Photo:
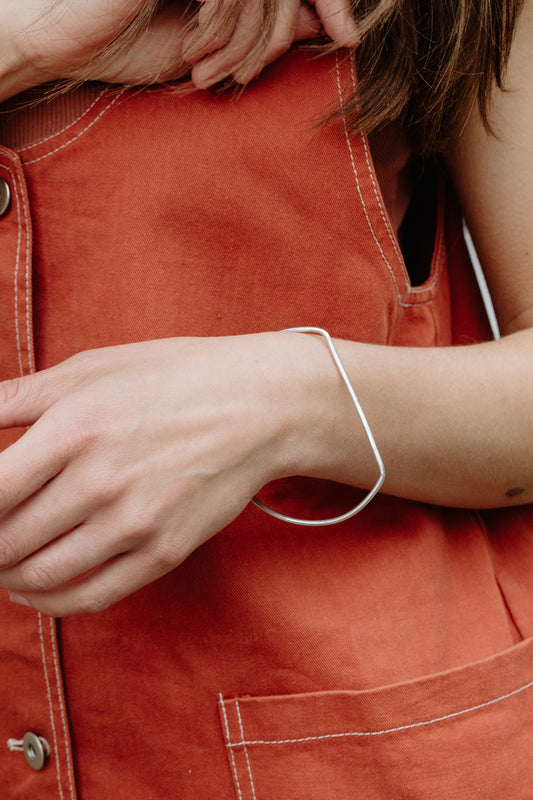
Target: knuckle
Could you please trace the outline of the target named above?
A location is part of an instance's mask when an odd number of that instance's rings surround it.
[[[0,567],[4,568],[15,564],[22,559],[22,553],[15,537],[11,535],[3,534],[0,538]]]
[[[0,402],[3,404],[8,404],[19,399],[23,392],[26,383],[20,378],[14,378],[12,379],[6,380],[0,383]]]
[[[182,560],[176,549],[168,547],[166,548],[159,548],[153,553],[152,558],[153,566],[160,575],[164,575],[173,570]]]
[[[86,368],[91,365],[94,358],[94,350],[82,350],[71,355],[61,364],[66,370],[73,368],[76,370],[82,367]]]
[[[99,613],[107,609],[112,604],[112,600],[104,594],[96,592],[87,592],[81,596],[77,605],[76,613],[93,614]]]
[[[40,563],[29,562],[21,566],[21,576],[26,588],[35,592],[45,592],[57,587],[61,584],[61,580],[54,569],[50,564],[42,562]]]
[[[115,501],[123,492],[127,484],[125,477],[119,469],[115,470],[107,470],[95,477],[90,488],[90,493],[93,503],[98,506],[102,507],[106,506]]]
[[[10,486],[8,481],[4,477],[4,479],[0,485],[0,513],[4,513],[10,508],[16,504],[17,498],[16,494]]]
[[[187,558],[191,551],[184,538],[179,536],[174,536],[171,541],[166,541],[159,543],[159,545],[153,549],[151,556],[152,564],[156,571],[161,575],[166,574],[175,568]]]
[[[154,531],[154,524],[145,514],[134,519],[127,527],[127,541],[128,549],[133,550],[140,548],[145,544],[146,540],[150,538]]]

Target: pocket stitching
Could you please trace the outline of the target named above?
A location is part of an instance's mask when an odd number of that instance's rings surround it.
[[[239,704],[238,700],[235,700],[235,703],[238,719],[241,736],[243,743],[243,749],[245,756],[247,764],[248,771],[252,793],[253,800],[257,800],[256,797],[254,784],[252,774],[250,761],[245,741],[244,730],[240,710]]]
[[[458,717],[488,707],[522,693],[533,686],[533,680],[512,691],[486,702],[442,716],[431,719],[392,728],[370,731],[353,731],[338,733],[334,733],[280,740],[245,740],[241,721],[240,725],[242,739],[238,742],[232,742],[230,737],[226,714],[224,706],[225,702],[235,702],[237,711],[240,719],[240,712],[238,706],[238,700],[232,701],[224,701],[222,696],[220,700],[226,724],[227,744],[233,759],[233,748],[242,747],[245,751],[247,746],[254,745],[266,745],[289,744],[348,737],[367,737],[395,733],[407,730],[426,726]],[[246,757],[249,765],[248,754]]]
[[[231,740],[227,716],[225,706],[222,695],[220,693],[219,697],[224,723],[226,735],[226,745],[230,753],[232,765],[232,769],[239,800],[244,800],[240,786],[237,767],[233,750],[230,744]]]

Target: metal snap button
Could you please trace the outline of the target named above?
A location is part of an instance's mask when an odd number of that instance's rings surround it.
[[[9,185],[5,179],[0,178],[0,217],[4,215],[8,211],[10,204],[11,194]]]
[[[42,769],[45,765],[46,760],[49,753],[49,749],[46,740],[32,732],[25,732],[22,742],[24,754],[27,762],[31,768],[37,771]]]

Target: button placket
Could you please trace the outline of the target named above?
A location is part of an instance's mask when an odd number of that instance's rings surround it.
[[[21,636],[10,641],[8,653],[12,651],[14,659],[19,651],[28,665],[24,672],[38,689],[30,700],[26,701],[23,676],[14,675],[8,659],[1,665],[2,681],[9,689],[4,727],[13,725],[11,730],[24,739],[7,739],[7,747],[13,754],[13,770],[11,774],[8,760],[0,769],[2,788],[12,776],[14,792],[28,780],[27,770],[32,770],[43,794],[61,800],[75,800],[76,792],[70,745],[70,739],[54,619],[43,622],[41,615],[25,611],[23,616],[14,612],[18,616],[17,627],[21,629]],[[0,380],[34,372],[32,292],[32,220],[26,173],[17,155],[0,145],[0,208],[4,210],[0,217],[0,296],[4,305],[0,320]],[[0,450],[19,437],[18,431],[0,431]],[[27,704],[27,723],[36,725],[32,730],[20,729],[20,708]],[[7,615],[13,611],[8,606]]]

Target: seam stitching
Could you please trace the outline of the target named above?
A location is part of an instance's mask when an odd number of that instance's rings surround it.
[[[55,761],[60,799],[64,800],[62,788],[62,783],[60,769],[60,763],[57,736],[54,717],[51,693],[51,689],[46,662],[46,656],[41,612],[37,612],[42,661],[47,693],[47,697],[53,738],[56,755]]]
[[[396,289],[398,302],[403,306],[400,290],[397,279],[391,266],[385,254],[372,225],[362,191],[351,142],[348,132],[344,113],[342,117],[343,123],[343,130],[348,149],[349,157],[355,179],[357,191],[360,199],[368,226],[376,245],[387,268],[390,273]],[[342,90],[340,78],[340,70],[338,54],[336,54],[336,73],[337,87],[340,104],[342,108]]]
[[[421,302],[407,302],[402,299],[402,293],[397,278],[380,242],[372,223],[362,191],[360,183],[350,138],[347,127],[345,116],[342,116],[344,133],[349,153],[350,160],[355,179],[358,192],[368,226],[382,259],[386,265],[396,288],[398,304],[402,307],[408,307],[428,305],[432,303],[432,299]],[[398,245],[386,217],[376,184],[369,158],[369,151],[367,143],[367,136],[361,135],[367,168],[374,191],[382,220],[389,239],[390,239],[400,265],[403,265],[403,259],[398,248]],[[412,287],[405,277],[405,292],[409,295],[416,295],[432,290],[435,278],[429,285],[421,287]],[[336,59],[337,86],[341,107],[342,105],[342,89],[340,79],[339,57],[337,52]],[[353,60],[350,65],[352,85],[356,86]]]
[[[40,146],[62,134],[78,123],[82,118],[88,114],[106,93],[108,89],[102,89],[93,100],[88,107],[84,109],[78,117],[54,133],[44,138],[39,139],[24,146],[19,148],[15,148],[17,153],[22,153]]]
[[[373,188],[377,204],[380,210],[380,214],[382,221],[400,264],[404,266],[404,260],[398,245],[398,243],[391,226],[388,216],[385,211],[382,198],[378,189],[374,172],[372,166],[367,136],[361,136],[363,145],[368,172]],[[437,265],[432,278],[429,282],[421,286],[412,286],[410,282],[406,279],[406,289],[409,294],[413,295],[422,294],[433,289],[437,282],[440,271],[440,254],[442,247],[442,237],[439,237],[438,249],[436,256]],[[356,83],[354,69],[354,63],[352,59],[350,62],[352,83],[354,90],[356,87]],[[422,305],[429,304],[433,301],[430,300],[416,305]],[[405,303],[406,306],[415,305],[415,303]]]
[[[11,176],[14,184],[15,208],[16,206],[18,232],[13,285],[14,289],[14,295],[15,333],[20,375],[24,376],[24,370],[22,362],[22,353],[20,341],[19,316],[18,313],[18,275],[20,260],[20,255],[22,239],[22,231],[18,179],[15,171],[6,165],[6,169]]]
[[[244,745],[244,752],[247,764],[248,771],[253,800],[256,800],[255,788],[253,779],[252,774],[250,761],[246,745]],[[235,704],[237,713],[240,731],[242,740],[245,741],[244,730],[240,710],[239,703],[236,699]]]
[[[29,160],[25,160],[23,164],[28,165],[33,164],[43,160],[65,148],[76,141],[102,118],[106,112],[110,109],[127,90],[127,88],[125,88],[118,93],[92,121],[72,138],[58,147],[43,155],[37,158]]]
[[[35,371],[32,348],[31,313],[31,255],[30,248],[31,244],[30,239],[30,219],[26,193],[22,184],[22,179],[19,180],[26,230],[25,253],[26,262],[25,267],[25,278],[26,290],[25,294],[26,312],[26,331],[28,359],[28,367],[30,374]]]
[[[69,744],[69,736],[65,710],[62,693],[62,689],[60,679],[60,673],[56,649],[55,623],[52,617],[50,617],[50,631],[52,643],[52,649],[56,681],[64,739],[65,754],[66,760],[68,780],[71,799],[75,797],[72,762]]]
[[[241,791],[236,762],[234,753],[232,747],[227,716],[224,702],[222,694],[219,694],[219,700],[223,716],[226,734],[226,746],[229,750],[231,759],[233,772],[239,800],[243,800],[243,796]]]
[[[371,164],[369,148],[366,136],[361,136],[362,140],[368,172],[371,181],[375,196],[380,212],[381,218],[399,262],[402,264],[403,258],[383,207],[383,202],[377,187],[373,169]],[[352,78],[352,82],[355,89],[354,66],[352,60],[351,64]],[[407,288],[409,292],[412,288],[407,284]]]
[[[255,740],[243,741],[228,745],[232,747],[251,745],[274,744],[284,744],[349,737],[370,737],[394,733],[426,726],[462,716],[475,711],[486,708],[517,695],[532,687],[533,681],[530,682],[514,690],[499,697],[483,703],[445,715],[428,720],[391,728],[372,731],[354,731],[296,738],[283,740]]]

